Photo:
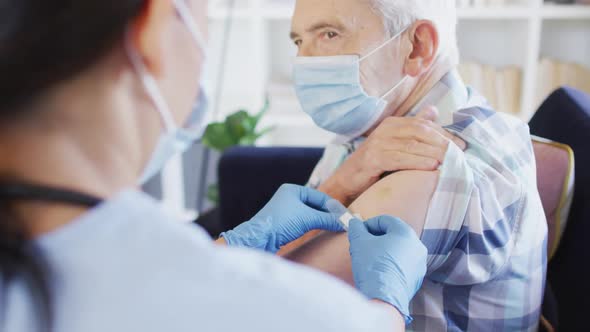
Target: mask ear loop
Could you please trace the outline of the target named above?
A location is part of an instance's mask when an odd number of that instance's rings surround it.
[[[387,97],[389,95],[405,82],[408,78],[408,77],[406,74],[397,84],[384,94],[381,97],[381,99],[383,99]]]
[[[126,46],[128,55],[133,65],[140,76],[143,84],[154,105],[157,109],[161,117],[167,131],[172,131],[177,127],[169,107],[158,86],[157,82],[147,70],[142,60],[133,47],[131,41],[130,32],[128,32],[126,38]],[[197,44],[204,56],[206,47],[205,41],[199,29],[194,21],[186,4],[181,0],[175,0],[174,3],[177,11],[183,22],[187,27],[192,37]]]
[[[397,38],[405,32],[409,27],[409,26],[404,27],[402,30],[391,38],[375,49],[359,59],[359,62],[361,62],[373,55],[389,44],[389,43]]]
[[[410,26],[411,25],[409,25],[404,28],[398,33],[381,45],[375,49],[359,59],[359,63],[363,61],[369,57],[373,55],[382,49],[386,46],[392,41],[396,39],[404,33]],[[400,81],[384,94],[379,98],[383,99],[385,98],[389,95],[405,82],[408,78],[408,77],[409,76],[405,75],[404,76]]]
[[[185,0],[174,0],[174,4],[177,12],[183,22],[187,28],[193,39],[199,48],[203,56],[203,62],[207,57],[207,51],[206,42],[201,30],[196,23],[194,18],[191,13],[190,10],[186,4]],[[202,101],[200,109],[195,111],[198,113],[204,113],[208,103],[206,96],[202,87],[201,86],[199,94]],[[202,119],[204,123],[208,123],[211,115],[210,113],[207,113],[204,119]],[[199,129],[200,135],[205,129],[204,127]],[[192,122],[190,118],[188,123]]]
[[[191,14],[189,9],[183,0],[175,0],[174,3],[177,11],[184,24],[186,25],[190,33],[204,55],[206,54],[206,43],[204,38],[200,30]]]
[[[133,46],[129,30],[126,35],[126,39],[125,46],[131,62],[141,79],[142,83],[152,102],[160,115],[167,132],[173,131],[177,127],[173,118],[168,104],[162,94],[155,79],[153,77],[147,70],[143,61]]]

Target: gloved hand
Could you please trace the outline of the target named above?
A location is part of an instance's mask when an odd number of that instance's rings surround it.
[[[349,227],[350,255],[351,253],[353,275],[356,286],[364,295],[371,299],[381,300],[394,306],[404,317],[408,325],[412,320],[409,313],[409,303],[420,288],[426,272],[427,250],[420,241],[412,228],[402,221],[393,217],[383,216],[370,219],[364,223],[358,220],[352,220]]]
[[[344,230],[338,221],[337,216],[328,212],[324,204],[332,198],[320,192],[306,187],[286,184],[280,187],[278,191],[265,207],[251,220],[240,225],[233,230],[222,234],[221,235],[229,245],[261,249],[274,253],[278,252],[281,247],[301,237],[309,231],[319,229],[334,232],[340,232]]]

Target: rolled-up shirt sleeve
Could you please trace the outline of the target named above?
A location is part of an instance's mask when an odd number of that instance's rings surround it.
[[[481,109],[468,109],[456,113],[454,123],[446,128],[466,141],[470,147],[465,151],[461,151],[456,145],[451,144],[440,170],[439,182],[430,204],[421,238],[429,250],[428,275],[431,280],[453,285],[466,285],[486,282],[494,277],[505,265],[510,257],[522,207],[526,199],[524,188],[536,170],[527,126],[502,115],[489,113]]]

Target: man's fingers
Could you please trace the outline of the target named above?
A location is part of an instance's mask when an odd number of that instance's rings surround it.
[[[396,134],[397,137],[413,138],[427,144],[443,148],[446,150],[450,141],[452,141],[457,145],[464,150],[466,147],[466,143],[462,140],[452,134],[436,123],[429,121],[417,121],[412,124],[400,130]]]
[[[430,126],[435,130],[445,137],[447,139],[452,141],[463,150],[465,150],[467,146],[467,145],[463,140],[456,136],[439,125],[435,123],[431,123]]]
[[[460,148],[464,151],[466,150],[468,146],[466,142],[460,138],[456,136],[453,136],[453,142]]]
[[[385,150],[397,151],[415,155],[432,159],[434,159],[442,163],[446,154],[446,148],[430,145],[416,140],[410,139],[402,139],[396,141],[392,144],[391,148],[385,147]]]
[[[436,170],[440,166],[440,162],[435,158],[431,158],[395,151],[385,151],[381,159],[381,168],[385,171],[413,170],[432,171]]]
[[[446,149],[448,146],[449,139],[448,139],[436,129],[431,126],[432,122],[426,121],[416,121],[410,125],[400,128],[395,134],[396,138],[413,139],[419,141],[423,143],[435,146]]]
[[[463,150],[467,149],[467,144],[461,139],[445,129],[436,122],[439,116],[438,111],[434,106],[427,106],[413,118],[407,117],[392,117],[385,119],[375,132],[379,135],[385,137],[390,137],[394,139],[405,138],[415,138],[420,140],[425,143],[442,147],[447,149],[449,141],[453,142]]]
[[[437,108],[433,106],[427,106],[416,115],[416,119],[417,118],[428,120],[434,122],[438,120],[439,113]]]
[[[452,141],[463,150],[465,150],[467,146],[465,142],[461,139],[457,137],[436,123],[438,119],[439,115],[438,109],[433,106],[427,106],[415,116],[417,118],[431,121],[430,122],[429,125],[436,130],[446,138]]]

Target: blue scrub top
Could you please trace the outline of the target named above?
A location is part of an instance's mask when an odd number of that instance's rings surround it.
[[[54,332],[87,332],[140,331],[144,332],[181,331],[282,331],[286,332],[319,331],[390,331],[393,324],[387,310],[370,302],[349,286],[329,276],[260,252],[216,246],[202,229],[197,226],[182,224],[178,219],[164,210],[159,203],[139,191],[126,191],[64,227],[37,240],[53,270],[52,288],[55,317]],[[28,292],[20,279],[7,285],[0,280],[0,295],[5,296],[7,306],[4,319],[0,320],[0,330],[10,332],[36,331],[33,305]]]

